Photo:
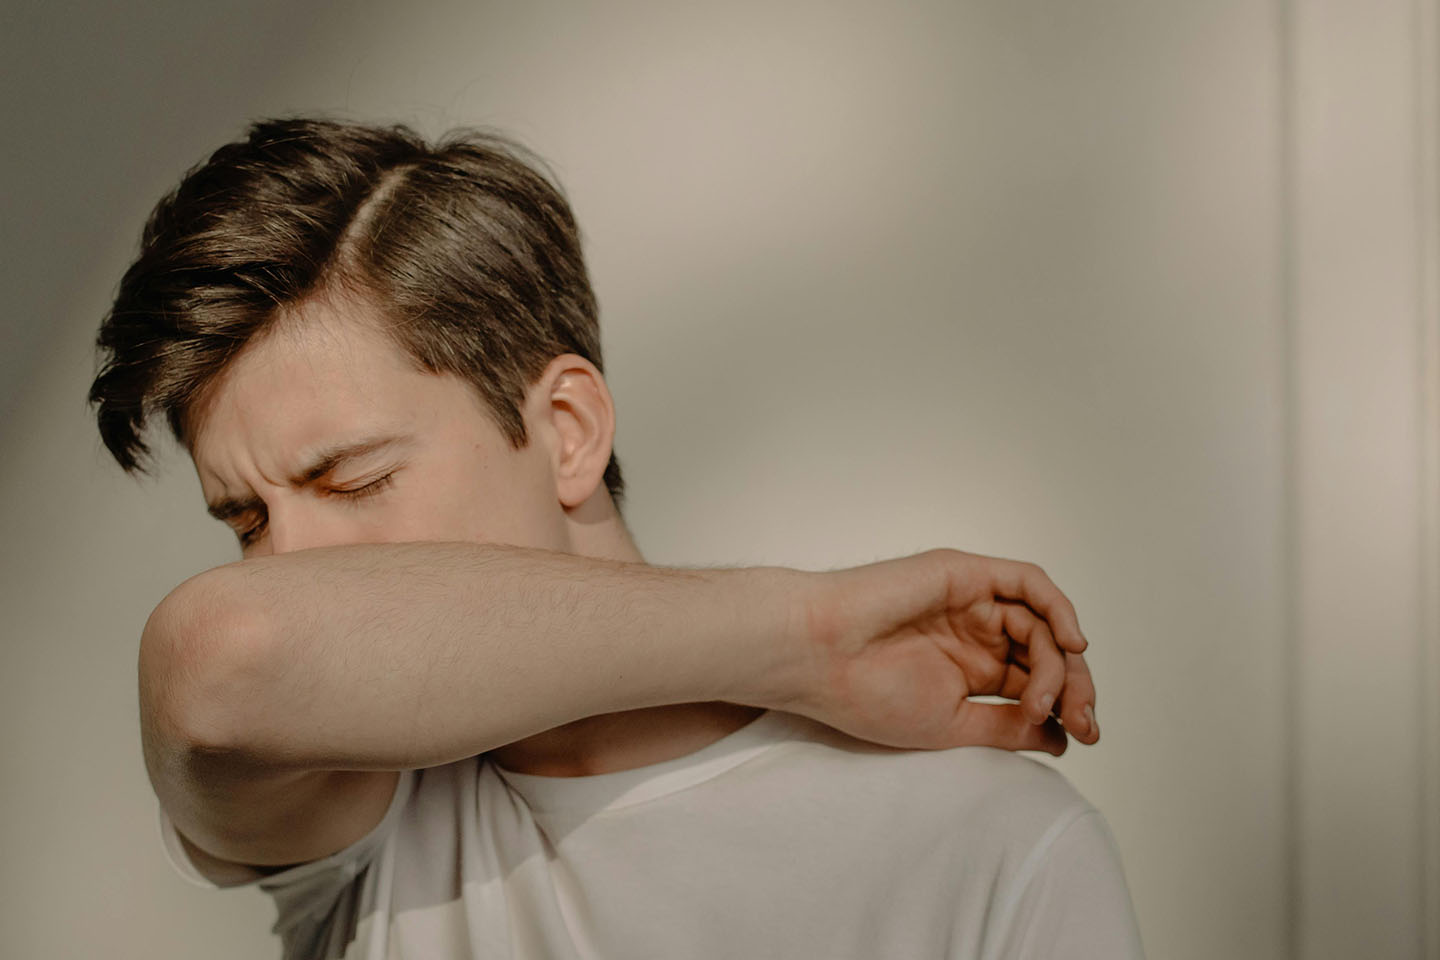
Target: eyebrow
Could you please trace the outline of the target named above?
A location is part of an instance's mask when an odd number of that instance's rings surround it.
[[[414,438],[406,433],[379,436],[332,446],[317,453],[308,465],[299,470],[288,479],[292,486],[303,486],[324,476],[349,460],[356,459],[392,446],[410,443]],[[257,496],[222,498],[206,505],[209,515],[221,521],[227,521],[238,515],[263,509],[263,501]]]

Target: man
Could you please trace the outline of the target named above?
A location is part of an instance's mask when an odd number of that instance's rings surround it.
[[[193,459],[210,513],[235,529],[244,559],[191,577],[163,600],[146,625],[139,654],[142,737],[168,852],[183,874],[213,886],[256,883],[275,897],[286,957],[917,957],[1138,956],[1138,939],[1114,846],[1099,815],[1055,772],[1012,753],[959,745],[1063,752],[1069,737],[1095,743],[1094,695],[1072,606],[1036,566],[943,550],[826,574],[783,569],[675,570],[646,566],[623,522],[613,403],[603,378],[596,313],[572,216],[558,191],[513,144],[473,132],[428,145],[409,130],[287,119],[260,123],[195,169],[157,206],[98,338],[106,360],[91,390],[105,443],[127,470],[143,466],[147,417],[161,413]]]

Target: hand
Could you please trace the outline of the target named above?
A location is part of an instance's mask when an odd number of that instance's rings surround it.
[[[823,574],[807,610],[816,669],[814,698],[794,709],[864,740],[905,748],[942,748],[969,745],[1041,750],[1058,756],[1067,748],[1067,734],[1091,745],[1100,735],[1093,718],[1095,689],[1081,652],[1087,647],[1070,602],[1037,565],[942,549],[916,555]],[[972,695],[996,695],[1017,702],[1001,704],[970,701]]]

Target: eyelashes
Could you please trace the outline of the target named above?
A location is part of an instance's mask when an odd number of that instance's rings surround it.
[[[362,499],[379,493],[392,483],[394,475],[393,471],[359,487],[351,489],[337,489],[330,491],[331,495],[338,496],[344,499],[353,500]]]

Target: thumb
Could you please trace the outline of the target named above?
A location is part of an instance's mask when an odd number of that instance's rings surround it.
[[[1049,717],[1041,724],[1036,724],[1027,719],[1019,703],[994,704],[965,700],[957,714],[952,731],[955,746],[972,745],[990,746],[1008,750],[1036,750],[1060,757],[1068,746],[1068,738],[1062,726],[1054,717]]]

